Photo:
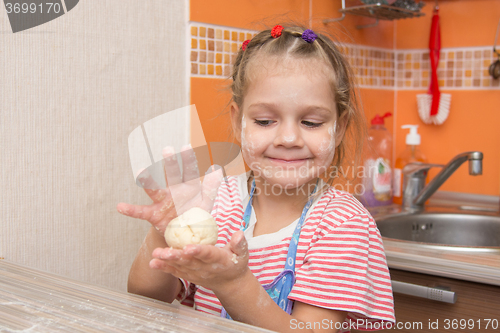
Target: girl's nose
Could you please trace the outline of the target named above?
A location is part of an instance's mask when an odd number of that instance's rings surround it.
[[[278,128],[274,143],[275,146],[283,146],[287,148],[298,147],[302,147],[304,143],[298,125],[290,124],[281,124]]]

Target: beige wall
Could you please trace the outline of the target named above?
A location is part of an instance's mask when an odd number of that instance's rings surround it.
[[[95,1],[82,1],[70,12],[46,24],[15,34],[11,32],[6,12],[0,9],[0,166],[1,172],[0,211],[0,257],[22,264],[124,291],[129,267],[148,227],[147,223],[126,218],[116,213],[117,202],[148,203],[147,197],[134,183],[128,152],[127,137],[132,130],[146,121],[164,113],[189,104],[186,54],[187,0],[153,1],[117,0]],[[189,133],[172,133],[172,137],[189,139]]]

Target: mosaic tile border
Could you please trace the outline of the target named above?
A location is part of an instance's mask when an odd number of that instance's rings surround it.
[[[487,46],[483,47],[451,48],[441,49],[440,60],[438,67],[438,80],[440,88],[447,90],[455,90],[500,89],[500,80],[492,78],[489,74],[488,69],[491,63],[498,59],[493,50],[493,46]],[[396,63],[396,71],[397,75],[395,89],[400,90],[427,89],[430,81],[430,63],[428,50],[397,50],[395,59]]]
[[[356,81],[359,87],[366,88],[387,89],[394,90],[396,74],[395,71],[394,52],[392,50],[351,44],[345,44],[342,49],[354,71],[356,77]]]
[[[353,68],[359,87],[366,88],[396,90],[427,90],[429,85],[430,71],[429,51],[420,49],[402,50],[396,50],[349,44],[343,44],[342,49]],[[189,54],[191,67],[190,72],[191,77],[229,78],[236,53],[244,40],[250,39],[255,35],[255,31],[195,22],[190,22],[189,29],[190,47]],[[492,46],[479,47],[449,48],[441,50],[438,72],[439,85],[444,90],[483,90],[500,89],[500,79],[494,80],[487,71],[491,63],[497,59]]]
[[[244,40],[250,39],[255,35],[255,31],[234,28],[228,27],[196,23],[192,22],[189,26],[190,44],[190,62],[191,66],[190,73],[192,77],[228,78],[231,72],[231,66],[235,59],[236,54]]]

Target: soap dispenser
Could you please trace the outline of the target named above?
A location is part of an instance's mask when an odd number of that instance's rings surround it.
[[[395,163],[393,185],[393,199],[394,203],[402,205],[402,197],[403,175],[402,171],[405,166],[410,163],[419,162],[426,163],[427,159],[426,158],[419,148],[421,142],[421,138],[418,132],[418,125],[403,125],[402,128],[405,129],[410,129],[410,130],[406,137],[406,147],[404,151],[398,156]]]

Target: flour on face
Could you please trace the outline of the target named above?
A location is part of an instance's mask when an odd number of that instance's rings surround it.
[[[284,136],[283,139],[286,143],[290,143],[296,140],[296,136],[294,135],[290,135],[292,136]]]
[[[245,132],[246,130],[246,122],[244,114],[242,117],[241,129],[242,127],[241,134],[241,141],[242,149],[246,149],[245,147],[249,146],[248,145],[246,138]]]
[[[336,130],[335,132],[336,126],[336,122],[335,120],[333,127],[328,128],[328,130],[329,138],[325,138],[321,143],[319,149],[320,154],[323,155],[331,155],[333,156],[335,152],[335,136]]]
[[[242,116],[242,120],[241,129],[242,127],[241,134],[241,150],[245,152],[252,157],[255,155],[255,149],[251,133],[245,133],[246,131],[246,120],[244,115]]]
[[[281,95],[292,101],[293,101],[294,104],[298,104],[297,97],[298,97],[298,93],[296,92],[290,91],[286,89],[281,89],[280,92]]]

